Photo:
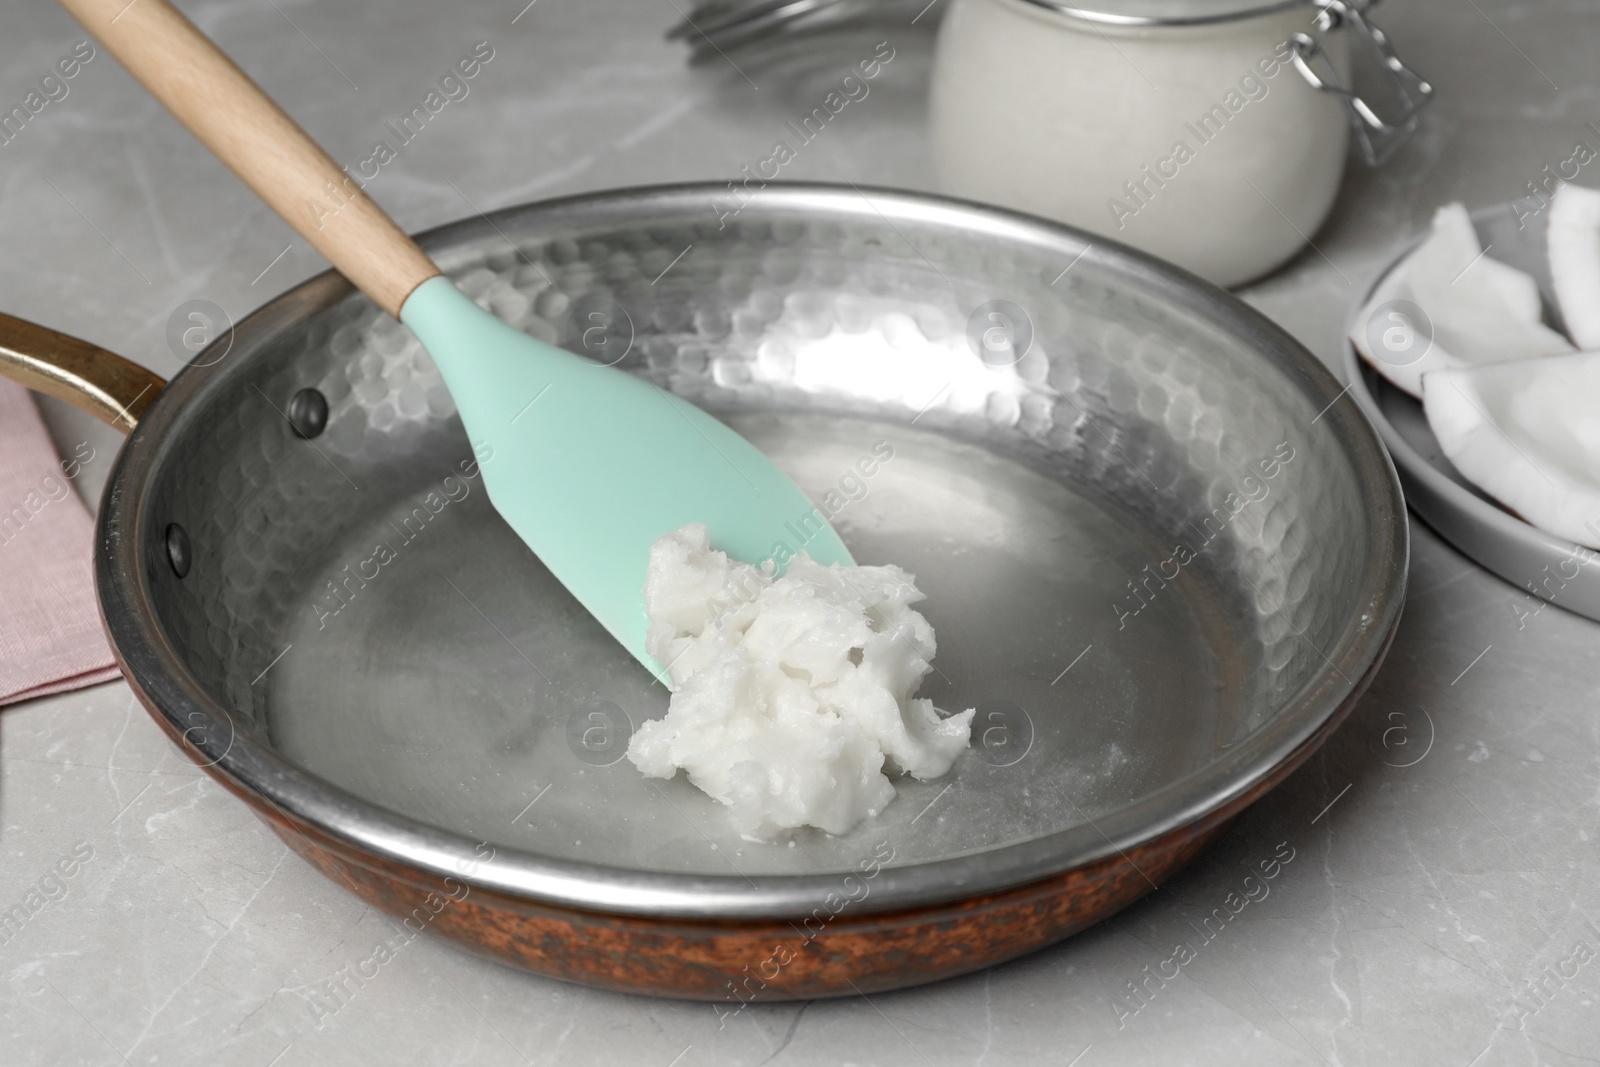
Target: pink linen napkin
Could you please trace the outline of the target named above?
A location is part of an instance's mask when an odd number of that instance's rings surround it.
[[[117,678],[119,673],[99,620],[92,577],[93,525],[73,483],[87,464],[111,461],[85,442],[66,457],[59,457],[28,391],[15,383],[0,381],[0,706]]]

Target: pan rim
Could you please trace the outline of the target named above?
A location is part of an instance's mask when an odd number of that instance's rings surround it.
[[[1400,481],[1384,443],[1356,403],[1339,404],[1348,387],[1285,330],[1234,296],[1170,264],[1095,234],[987,205],[903,190],[824,183],[770,183],[757,201],[780,215],[816,208],[899,221],[934,221],[1055,250],[1066,261],[1080,255],[1119,273],[1155,298],[1186,307],[1239,338],[1314,402],[1362,486],[1374,543],[1356,600],[1366,624],[1345,629],[1307,685],[1281,703],[1268,722],[1212,762],[1104,816],[1047,835],[944,858],[882,869],[852,912],[869,913],[941,904],[1037,882],[1179,831],[1232,804],[1274,774],[1336,715],[1382,655],[1401,614],[1409,554],[1409,533]],[[104,623],[134,688],[193,757],[246,794],[362,853],[499,893],[580,911],[695,919],[761,919],[806,915],[837,888],[846,870],[806,875],[716,875],[643,871],[555,858],[498,845],[487,859],[477,849],[481,842],[366,801],[291,763],[249,731],[219,728],[233,718],[204,692],[155,618],[137,531],[147,528],[144,509],[163,443],[190,397],[203,388],[213,370],[197,359],[173,378],[119,453],[106,486],[97,522],[96,580]],[[502,223],[526,214],[614,219],[665,208],[699,209],[726,190],[716,183],[696,182],[611,189],[505,208],[429,229],[418,240],[430,252],[500,230]],[[232,343],[242,346],[350,293],[349,282],[329,270],[272,299],[234,326]]]

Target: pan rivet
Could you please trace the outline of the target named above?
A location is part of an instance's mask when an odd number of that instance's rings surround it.
[[[187,533],[181,525],[174,523],[166,527],[165,538],[168,557],[173,570],[178,578],[185,578],[190,569],[192,560],[190,543]]]
[[[296,434],[304,439],[312,439],[321,434],[326,427],[329,411],[328,404],[324,395],[314,388],[305,388],[294,394],[288,405],[287,416]]]

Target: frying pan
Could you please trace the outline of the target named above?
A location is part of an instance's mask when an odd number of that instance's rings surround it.
[[[1376,671],[1400,617],[1408,553],[1402,494],[1385,450],[1335,379],[1284,331],[1224,292],[1155,259],[1067,227],[959,201],[881,190],[771,183],[729,216],[723,186],[681,185],[609,192],[509,209],[426,233],[420,243],[469,294],[525,330],[648,378],[722,417],[766,451],[825,508],[861,563],[899,562],[917,575],[940,646],[925,694],[948,712],[977,707],[973,745],[944,780],[898,782],[898,799],[852,832],[745,841],[687,780],[645,780],[623,756],[630,731],[665,712],[667,693],[585,614],[492,511],[480,482],[493,453],[466,439],[432,363],[406,332],[330,272],[253,312],[166,384],[112,354],[11,319],[0,321],[5,373],[131,429],[97,514],[96,581],[105,626],[129,684],[170,737],[328,877],[406,924],[545,975],[619,990],[732,1003],[868,993],[970,972],[1060,940],[1130,904],[1193,859],[1335,730]]]

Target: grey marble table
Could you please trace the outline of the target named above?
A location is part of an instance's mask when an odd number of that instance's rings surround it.
[[[892,995],[750,1009],[721,1025],[711,1007],[601,993],[517,973],[419,938],[365,984],[347,977],[387,928],[381,917],[299,861],[243,806],[177,754],[119,682],[0,712],[0,905],[8,907],[77,849],[64,894],[0,945],[0,1064],[667,1064],[1042,1064],[1570,1065],[1600,1060],[1600,934],[1587,916],[1600,914],[1600,627],[1553,608],[1525,617],[1521,596],[1416,525],[1406,619],[1374,690],[1332,742],[1190,870],[1118,917],[1060,946],[971,977]],[[383,171],[372,191],[409,228],[420,229],[485,208],[612,185],[736,176],[834,74],[815,65],[686,68],[680,50],[661,41],[676,0],[429,0],[194,0],[183,5],[340,159],[364,158],[382,124],[402,113],[479,40],[496,52],[470,91]],[[0,155],[0,308],[94,340],[170,375],[180,365],[166,338],[172,310],[199,297],[239,315],[324,265],[101,54]],[[1331,363],[1350,302],[1398,242],[1448,199],[1478,207],[1511,200],[1580,141],[1600,146],[1600,7],[1591,0],[1390,2],[1381,19],[1439,96],[1420,138],[1381,172],[1352,165],[1336,213],[1304,256],[1245,295]],[[929,187],[923,106],[932,19],[893,31],[898,56],[866,100],[785,170],[794,177]],[[0,10],[0,110],[10,110],[83,35],[55,5],[31,0]],[[1294,857],[1221,933],[1206,941],[1190,922],[1224,903],[1252,868],[1278,854]],[[116,436],[54,403],[46,411],[64,449],[86,439],[109,458]],[[1176,978],[1158,979],[1179,940],[1200,947]],[[346,988],[333,1013],[313,1006],[330,982]],[[106,463],[79,481],[92,502]]]

